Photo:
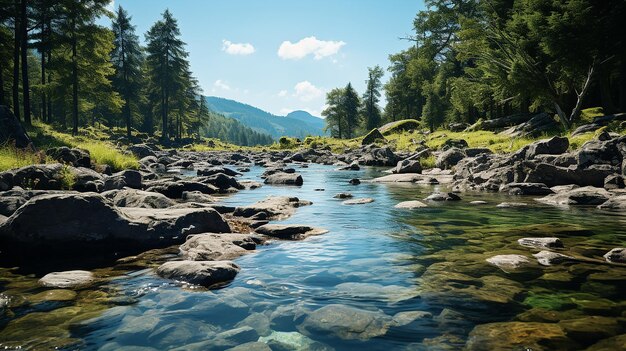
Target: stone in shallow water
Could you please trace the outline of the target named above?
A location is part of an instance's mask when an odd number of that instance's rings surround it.
[[[157,270],[157,274],[162,277],[169,279],[180,281],[196,285],[211,286],[216,284],[223,283],[233,280],[239,271],[239,266],[230,261],[173,261],[162,264]]]
[[[181,255],[184,260],[198,261],[217,260],[230,260],[253,251],[256,247],[256,243],[262,243],[261,239],[248,234],[236,234],[232,233],[226,234],[221,234],[208,233],[190,236],[184,244],[180,246],[180,251]]]
[[[518,243],[523,246],[527,247],[538,248],[563,248],[563,243],[559,238],[553,237],[543,237],[541,238],[531,237],[524,238],[518,239]]]
[[[500,322],[478,325],[472,330],[467,341],[465,349],[469,351],[482,350],[526,350],[530,349],[535,350],[568,350],[579,349],[580,346],[566,336],[565,332],[559,325],[550,323],[522,322]]]
[[[374,202],[374,199],[372,198],[358,198],[360,199],[355,199],[343,201],[342,203],[345,205],[354,205],[365,204]]]
[[[527,207],[528,205],[527,203],[515,202],[502,202],[495,207],[500,208],[514,208]]]
[[[404,287],[397,285],[389,285],[385,286],[380,284],[372,283],[364,283],[348,282],[337,285],[336,288],[340,293],[347,294],[352,298],[364,298],[370,300],[383,300],[393,302],[398,302],[412,299],[420,296],[414,288]]]
[[[333,196],[333,198],[340,199],[346,199],[351,198],[354,196],[350,193],[344,192],[343,193],[339,193]]]
[[[256,341],[258,342],[251,342],[239,345],[232,348],[227,349],[227,351],[272,351],[272,350],[266,343]]]
[[[422,311],[407,311],[405,312],[400,312],[393,316],[393,320],[394,326],[404,326],[414,322],[418,320],[425,319],[432,319],[432,315],[430,312]]]
[[[614,248],[605,254],[603,257],[609,262],[626,263],[626,248]]]
[[[460,201],[461,199],[458,195],[448,192],[450,193],[434,193],[425,198],[424,200],[433,201]]]
[[[532,255],[536,257],[538,262],[542,265],[549,266],[554,264],[558,264],[563,262],[575,260],[573,257],[562,254],[544,250]]]
[[[323,345],[298,332],[290,332],[272,331],[270,335],[260,337],[258,341],[269,345],[279,350],[322,350],[324,349]]]
[[[587,344],[616,335],[623,331],[623,329],[615,318],[596,316],[588,316],[583,318],[563,320],[559,324],[569,337],[582,343],[587,343]]]
[[[75,291],[66,289],[54,289],[50,290],[47,290],[40,293],[34,295],[29,298],[30,303],[50,302],[52,301],[56,302],[67,301],[72,301],[77,298],[77,294]]]
[[[385,335],[392,322],[391,318],[380,311],[374,312],[337,304],[333,304],[325,306],[310,313],[298,327],[299,331],[306,335],[317,335],[321,334],[330,335],[347,340],[366,340],[375,337]]]
[[[281,239],[292,240],[298,240],[303,239],[309,236],[325,234],[329,231],[319,228],[311,227],[306,225],[290,224],[282,225],[284,224],[266,224],[255,229],[257,233]]]
[[[586,351],[610,351],[623,349],[626,344],[626,333],[615,337],[608,338],[597,343],[586,349]]]
[[[56,272],[50,273],[41,278],[39,281],[40,284],[46,287],[65,288],[74,288],[88,285],[93,282],[94,278],[93,274],[91,272],[79,270],[74,270],[72,271]]]
[[[473,205],[483,205],[487,204],[487,202],[482,200],[474,200],[476,201],[471,201],[470,204]]]
[[[522,267],[531,265],[531,261],[526,256],[514,254],[507,255],[497,255],[486,259],[487,262],[500,268],[504,270],[515,269]]]
[[[395,208],[406,209],[411,209],[422,208],[427,207],[427,205],[420,201],[407,201],[401,202],[394,206]]]

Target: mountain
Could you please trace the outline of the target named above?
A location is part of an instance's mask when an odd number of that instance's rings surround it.
[[[233,144],[246,146],[265,145],[271,144],[273,142],[273,138],[269,134],[260,132],[243,125],[242,123],[235,119],[226,117],[220,114],[210,111],[209,117],[205,124],[201,127],[200,132],[202,137],[216,138]]]
[[[246,126],[258,132],[268,134],[276,139],[282,136],[288,136],[292,137],[303,138],[309,135],[326,135],[323,130],[325,123],[323,119],[311,115],[304,111],[295,111],[285,116],[277,116],[252,106],[232,100],[211,96],[207,96],[205,100],[210,110],[223,115],[237,120]]]

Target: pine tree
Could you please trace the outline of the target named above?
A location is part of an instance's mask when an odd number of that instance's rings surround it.
[[[342,99],[341,104],[341,111],[344,115],[346,128],[346,133],[345,137],[350,138],[354,137],[356,128],[359,124],[359,111],[361,104],[360,100],[358,95],[349,82],[344,90]]]
[[[381,122],[381,113],[378,104],[381,95],[380,90],[382,85],[381,80],[384,74],[384,73],[381,67],[378,65],[372,68],[368,68],[368,78],[366,81],[366,90],[363,96],[363,110],[362,112],[365,123],[366,130],[369,131],[379,126]]]
[[[136,109],[140,92],[141,67],[143,58],[137,35],[135,33],[135,27],[131,23],[131,18],[123,8],[119,5],[116,17],[112,23],[112,30],[115,36],[114,43],[115,46],[111,55],[112,60],[115,70],[115,74],[113,78],[113,86],[121,95],[124,100],[124,104],[122,110],[123,120],[125,121],[127,132],[127,136],[131,138],[132,118],[132,109]]]

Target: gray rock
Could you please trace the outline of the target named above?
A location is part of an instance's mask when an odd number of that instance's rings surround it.
[[[400,174],[411,173],[413,174],[418,173],[418,174],[422,172],[422,168],[421,164],[419,160],[402,160],[404,161],[399,161],[396,167],[393,171],[393,173]]]
[[[610,198],[605,202],[599,205],[598,207],[599,209],[612,210],[626,210],[626,195],[618,195]]]
[[[152,149],[152,148],[145,144],[137,144],[128,147],[128,150],[132,153],[139,158],[144,158],[150,156],[156,156],[155,152]]]
[[[231,281],[235,278],[240,269],[236,264],[230,261],[171,261],[163,264],[157,269],[156,273],[163,278],[175,280],[197,285],[209,287],[219,284]]]
[[[613,174],[615,175],[610,175],[605,178],[604,184],[604,188],[608,190],[619,189],[624,189],[626,186],[625,182],[625,178],[623,175]]]
[[[537,253],[533,255],[541,265],[548,266],[574,260],[573,257],[562,254],[544,250]]]
[[[21,206],[26,203],[27,199],[21,196],[6,196],[2,195],[0,198],[0,215],[6,216],[10,216]]]
[[[428,207],[427,205],[420,201],[415,200],[413,201],[407,201],[401,202],[394,206],[395,208],[404,209],[412,209]]]
[[[443,152],[437,157],[436,164],[437,167],[443,169],[450,169],[459,163],[463,159],[467,156],[464,151],[458,148],[454,147]]]
[[[500,187],[500,192],[505,192],[511,195],[547,195],[555,193],[543,183],[513,183],[505,184]]]
[[[184,244],[180,246],[180,254],[184,260],[198,261],[221,260],[231,260],[254,250],[257,244],[262,243],[261,239],[248,234],[225,233],[221,234],[208,233],[190,236]]]
[[[566,152],[569,146],[569,141],[567,137],[554,136],[553,138],[547,139],[537,141],[525,147],[525,159],[533,159],[536,155],[543,154],[547,154],[558,155]]]
[[[516,208],[527,207],[528,205],[527,203],[517,202],[503,202],[495,206],[498,208]]]
[[[453,193],[433,193],[424,199],[424,200],[433,201],[460,201],[461,199],[459,196]]]
[[[164,195],[159,193],[145,191],[132,189],[125,189],[121,190],[113,190],[102,193],[103,196],[111,201],[114,206],[121,207],[153,208],[167,208],[176,205],[176,202],[175,202]]]
[[[305,238],[309,236],[325,234],[329,231],[319,228],[312,227],[304,225],[290,224],[267,224],[259,227],[255,229],[257,233],[281,239],[290,240],[300,240]]]
[[[371,144],[378,140],[386,141],[386,140],[382,133],[376,128],[374,128],[364,137],[361,144],[366,145]]]
[[[606,260],[607,262],[626,263],[626,248],[614,248],[608,252],[603,256]]]
[[[521,255],[513,254],[506,255],[497,255],[486,259],[487,262],[504,270],[516,269],[527,266],[531,265],[530,259],[525,256]]]
[[[301,186],[303,183],[303,179],[301,175],[297,173],[288,173],[280,172],[267,176],[265,180],[265,184],[286,185],[290,185]]]
[[[394,326],[404,326],[412,323],[419,320],[428,319],[432,319],[433,315],[429,312],[423,311],[407,311],[405,312],[400,312],[394,315],[393,318]]]
[[[306,335],[330,335],[347,340],[365,340],[384,335],[392,323],[391,318],[380,311],[376,312],[364,310],[337,304],[333,304],[325,306],[310,313],[298,327],[299,331]]]
[[[354,196],[350,193],[342,192],[344,193],[339,193],[333,196],[333,198],[340,199],[346,199],[351,198]]]
[[[46,155],[58,162],[71,165],[75,167],[91,167],[91,160],[89,151],[75,148],[71,149],[67,147],[59,147],[57,148],[51,148],[46,151]]]
[[[553,237],[528,237],[524,238],[518,239],[518,243],[523,246],[535,248],[563,248],[563,243],[559,238]]]
[[[611,196],[609,192],[602,188],[590,187],[592,186],[587,186],[561,192],[537,199],[537,201],[548,204],[557,205],[594,205],[594,206],[602,204],[608,200]]]
[[[61,288],[65,289],[70,288],[84,287],[90,284],[94,281],[94,277],[92,273],[88,271],[76,270],[71,271],[55,272],[47,274],[39,280],[40,284],[46,287]]]
[[[233,213],[235,216],[246,217],[251,217],[262,212],[266,213],[269,217],[269,219],[284,219],[289,217],[294,214],[296,209],[301,206],[311,205],[312,203],[308,201],[298,199],[297,197],[277,196],[270,196],[251,205],[242,207],[237,207]]]

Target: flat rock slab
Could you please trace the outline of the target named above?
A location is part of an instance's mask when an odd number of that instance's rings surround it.
[[[72,271],[54,272],[47,274],[39,280],[40,284],[46,287],[62,288],[63,289],[72,288],[83,287],[88,285],[94,281],[94,277],[92,273],[88,271],[78,270],[74,270]]]
[[[373,198],[357,198],[359,199],[354,199],[343,201],[342,204],[347,205],[357,205],[371,203],[375,201]]]
[[[402,209],[412,209],[428,207],[427,205],[420,201],[414,200],[412,201],[407,201],[401,202],[394,206],[395,208]]]
[[[518,243],[523,246],[527,247],[536,248],[563,248],[563,243],[559,238],[553,237],[545,237],[541,238],[530,237],[518,239]]]
[[[285,240],[300,240],[310,236],[325,234],[328,230],[312,227],[306,225],[288,224],[266,224],[255,229],[257,233]]]
[[[495,206],[498,208],[521,208],[528,207],[528,205],[527,203],[517,202],[503,202]]]
[[[162,264],[156,271],[158,275],[164,278],[207,287],[231,281],[236,277],[240,269],[238,265],[230,261],[187,261],[173,261]]]
[[[376,312],[349,307],[344,305],[335,304],[325,306],[310,313],[298,327],[299,331],[306,335],[317,335],[322,334],[331,335],[346,340],[367,340],[371,338],[384,335],[387,331],[392,323],[391,318],[380,311]]]
[[[222,234],[210,233],[191,235],[184,244],[180,246],[180,251],[181,257],[185,260],[198,261],[221,260],[231,260],[255,250],[257,244],[263,243],[262,239],[253,235],[247,234],[225,233]]]
[[[593,205],[595,206],[603,204],[613,195],[603,188],[588,186],[584,187],[577,188],[560,192],[537,199],[536,201],[552,205],[568,206],[571,205]]]
[[[234,216],[245,217],[251,217],[260,213],[266,213],[269,219],[284,219],[289,217],[295,213],[296,208],[312,204],[312,202],[298,199],[297,197],[277,196],[270,196],[251,205],[236,208],[233,214]]]
[[[303,184],[303,179],[301,175],[297,173],[288,173],[281,172],[273,174],[267,176],[264,182],[265,184],[284,185],[290,185],[299,186]]]

